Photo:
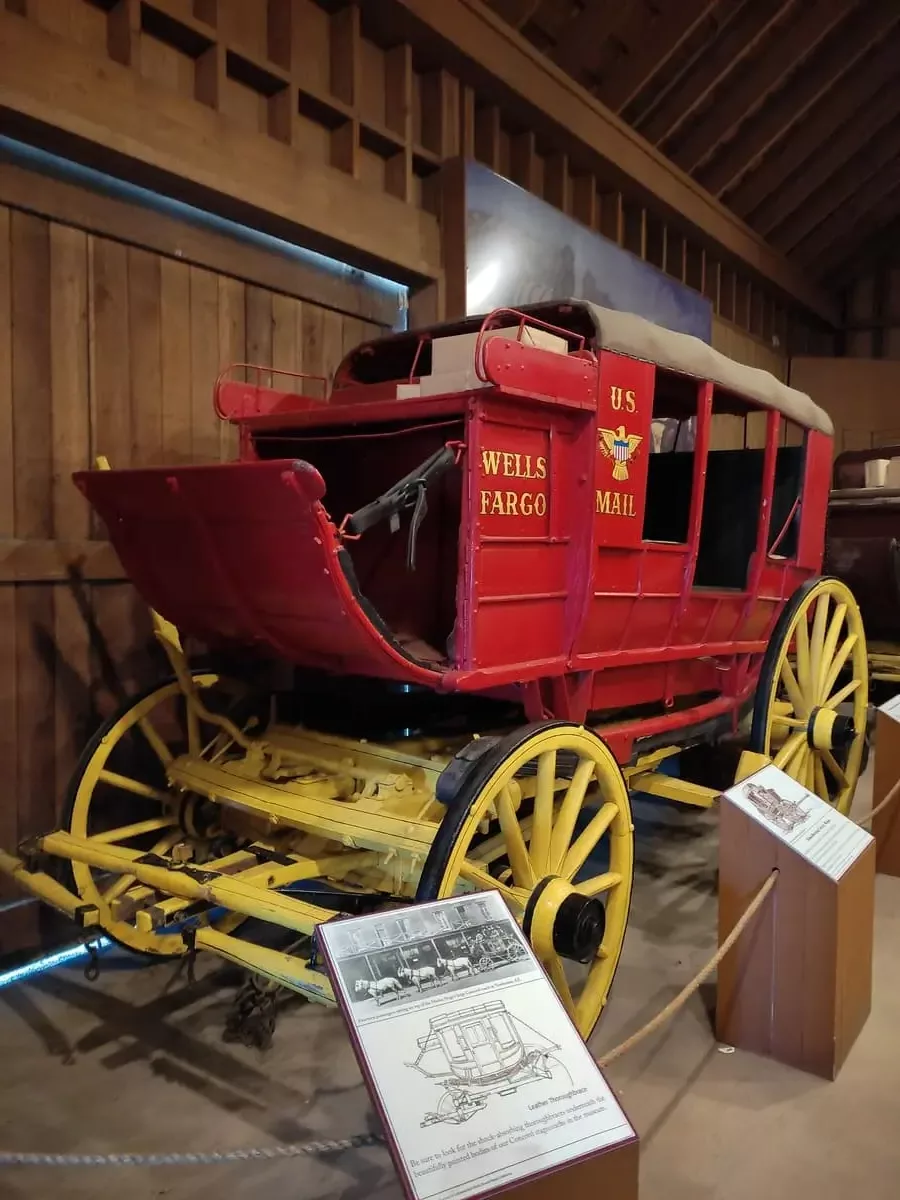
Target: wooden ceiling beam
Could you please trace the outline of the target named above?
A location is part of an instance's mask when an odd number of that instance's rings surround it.
[[[837,214],[857,196],[865,196],[869,180],[876,176],[895,160],[900,159],[900,120],[870,141],[826,178],[815,194],[772,232],[769,240],[786,254],[791,252],[820,226]]]
[[[815,58],[791,78],[788,83],[728,146],[697,174],[699,181],[718,198],[731,190],[776,143],[801,121],[807,112],[841,82],[846,73],[900,22],[900,6],[896,0],[881,0],[853,13],[836,28]]]
[[[707,113],[696,122],[672,150],[671,157],[685,170],[692,173],[713,156],[721,145],[728,141],[750,113],[760,106],[768,95],[779,87],[784,79],[854,7],[856,0],[817,0],[817,2],[792,11],[777,37],[772,37],[752,67],[735,80],[719,103],[713,104]]]
[[[356,264],[412,283],[442,277],[441,246],[437,219],[392,196],[380,193],[338,170],[319,164],[282,142],[247,131],[202,104],[167,91],[116,62],[99,58],[28,21],[0,9],[0,129],[54,152],[273,235],[351,260]]]
[[[641,0],[586,0],[583,10],[563,25],[556,45],[550,52],[551,59],[562,69],[578,80],[601,46],[613,34],[621,29]]]
[[[842,258],[848,256],[868,235],[872,226],[879,227],[900,210],[900,156],[882,166],[881,170],[867,180],[865,187],[856,192],[850,201],[835,212],[796,247],[795,257],[821,278]]]
[[[719,0],[682,0],[679,4],[664,6],[650,19],[635,50],[623,56],[595,90],[598,99],[619,114],[692,35],[715,7]]]
[[[846,122],[856,122],[855,113],[883,88],[888,88],[900,71],[900,37],[895,36],[888,38],[876,52],[853,69],[852,73],[841,81],[840,88],[822,99],[813,110],[778,146],[771,155],[728,196],[729,207],[749,220],[770,195],[778,191],[798,168],[809,160],[840,131]]]
[[[754,213],[753,225],[763,235],[778,240],[777,230],[783,230],[794,214],[800,214],[800,225],[805,223],[811,209],[802,207],[809,202],[815,207],[818,198],[831,199],[845,163],[847,168],[847,183],[852,191],[858,177],[854,168],[855,156],[900,115],[900,88],[883,88],[859,110],[811,160],[803,165],[784,185],[776,190]]]
[[[785,0],[745,0],[744,4],[732,15],[711,44],[708,51],[669,93],[664,104],[656,108],[648,117],[637,122],[635,127],[652,145],[661,146],[675,135],[708,98],[716,87],[751,53],[784,11]]]
[[[372,0],[371,18],[381,38],[410,42],[421,57],[443,64],[477,92],[481,106],[501,106],[508,124],[533,130],[542,145],[552,145],[557,153],[566,153],[577,172],[595,172],[607,181],[609,189],[626,188],[633,197],[651,205],[656,215],[676,224],[714,257],[742,262],[749,273],[767,280],[777,290],[836,327],[840,320],[835,300],[818,288],[810,288],[804,275],[729,210],[691,179],[493,13],[480,0],[443,0],[439,5],[430,0]]]

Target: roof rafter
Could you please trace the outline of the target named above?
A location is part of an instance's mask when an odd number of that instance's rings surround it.
[[[851,191],[858,179],[853,167],[855,157],[864,145],[869,145],[882,129],[900,116],[900,89],[882,89],[849,120],[828,144],[756,210],[753,221],[754,227],[767,236],[784,225],[815,194],[832,196],[835,185],[833,178],[840,177],[842,165],[846,164],[849,172],[848,183]]]
[[[619,113],[670,59],[716,6],[719,0],[683,0],[678,4],[663,7],[650,22],[646,31],[635,51],[624,56],[602,82],[595,91],[598,98],[615,112]]]
[[[780,85],[785,76],[813,51],[822,40],[855,6],[857,0],[818,0],[815,4],[797,10],[778,38],[774,38],[755,64],[729,89],[727,98],[715,105],[690,129],[671,155],[682,168],[692,173],[706,160],[711,159],[721,145],[728,140],[751,112],[760,106],[768,95]]]
[[[592,51],[596,52],[607,39],[625,24],[639,0],[586,0],[585,8],[562,27],[556,46],[550,52],[550,56],[555,63],[574,77],[580,78],[589,62]]]
[[[715,89],[756,46],[785,9],[784,0],[747,0],[723,26],[707,52],[669,93],[665,102],[646,117],[635,121],[635,128],[651,143],[658,146],[670,139],[703,103]]]
[[[747,218],[804,163],[832,138],[855,113],[900,71],[900,38],[894,36],[886,41],[875,53],[854,69],[850,76],[842,80],[840,89],[822,100],[759,167],[740,184],[727,199],[730,208]]]
[[[896,159],[900,161],[900,120],[865,145],[830,175],[814,196],[792,213],[772,234],[770,240],[785,253],[789,253],[812,234],[821,225],[858,197],[865,197],[868,181]]]
[[[719,198],[734,186],[774,144],[803,119],[806,113],[841,80],[852,67],[900,21],[900,7],[895,0],[880,0],[842,22],[804,71],[800,72],[780,91],[775,94],[768,105],[728,147],[697,175],[700,183]]]
[[[866,237],[866,225],[874,225],[887,219],[895,212],[900,201],[900,158],[894,158],[868,179],[866,187],[859,190],[849,202],[836,211],[807,236],[796,248],[796,260],[806,264],[818,275],[826,274],[840,257],[846,257]]]

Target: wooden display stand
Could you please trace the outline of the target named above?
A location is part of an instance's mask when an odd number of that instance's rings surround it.
[[[618,1145],[540,1177],[503,1191],[484,1194],[479,1200],[490,1200],[494,1196],[501,1196],[506,1200],[559,1200],[563,1196],[570,1200],[638,1200],[639,1146],[636,1138],[629,1142]]]
[[[364,1079],[383,1126],[386,1142],[407,1200],[485,1200],[500,1195],[518,1200],[555,1200],[563,1194],[575,1200],[638,1200],[638,1139],[634,1129],[500,894],[489,891],[409,906],[401,914],[376,912],[318,926],[319,946]],[[454,973],[435,970],[462,938],[484,948],[486,961]],[[414,984],[410,961],[425,978]]]
[[[834,1080],[869,1014],[871,1004],[874,903],[875,845],[869,840],[838,879],[831,878],[771,828],[742,809],[726,795],[721,804],[719,867],[719,935],[720,945],[774,869],[779,871],[776,887],[719,968],[716,1019],[717,1038],[724,1043],[767,1056],[821,1077]]]
[[[874,757],[874,769],[872,803],[873,809],[880,804],[900,779],[900,722],[886,711],[879,709],[876,715],[876,753]],[[874,816],[872,823],[872,833],[876,842],[876,872],[896,877],[900,876],[900,797]]]

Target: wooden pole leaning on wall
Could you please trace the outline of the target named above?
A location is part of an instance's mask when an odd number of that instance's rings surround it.
[[[900,877],[900,788],[900,695],[885,703],[877,712],[875,731],[877,751],[874,762],[872,799],[873,803],[872,833],[876,843],[876,872],[892,876]]]
[[[779,872],[773,895],[719,968],[716,1016],[717,1037],[724,1043],[760,1054],[826,1079],[835,1079],[869,1014],[871,1005],[874,904],[875,848],[871,835],[770,764],[728,789],[721,802],[719,865],[719,939],[724,940],[752,897],[773,871]]]

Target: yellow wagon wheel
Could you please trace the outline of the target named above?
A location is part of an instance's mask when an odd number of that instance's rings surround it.
[[[810,580],[794,594],[780,616],[763,660],[754,707],[750,749],[772,757],[777,767],[845,814],[849,812],[862,764],[867,733],[868,701],[868,668],[865,636],[859,608],[849,588],[841,580],[827,577]]]
[[[497,741],[486,739],[472,743],[453,763],[459,780],[423,869],[416,899],[423,901],[494,888],[506,899],[585,1040],[589,1037],[605,1005],[622,950],[631,898],[633,871],[633,831],[627,787],[615,758],[602,740],[588,729],[570,723],[541,723],[524,727]]]
[[[202,854],[212,832],[217,807],[169,786],[166,765],[181,753],[222,755],[227,749],[228,736],[203,722],[188,709],[178,683],[174,679],[140,694],[105,722],[86,745],[71,781],[63,812],[63,823],[74,837],[99,839],[106,844],[166,856],[179,843],[192,842]],[[159,899],[128,875],[109,875],[87,864],[71,861],[74,885],[85,903],[98,905],[104,930],[116,941],[134,951],[161,956],[180,956],[187,948],[178,932],[142,928],[137,913],[149,900]],[[212,708],[232,712],[236,698],[216,673],[193,673],[194,685],[204,692],[204,702]],[[228,913],[213,923],[224,932],[234,929],[244,918]]]

